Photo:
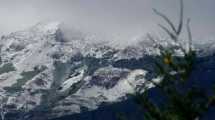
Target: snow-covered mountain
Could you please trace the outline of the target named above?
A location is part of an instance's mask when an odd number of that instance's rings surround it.
[[[114,48],[110,45],[103,42],[89,42],[90,36],[77,31],[71,33],[70,38],[65,37],[60,26],[62,25],[57,22],[53,22],[49,23],[40,23],[26,30],[15,32],[1,38],[0,43],[0,94],[4,108],[1,109],[6,109],[9,117],[13,116],[17,119],[25,119],[19,117],[31,117],[31,120],[41,120],[79,113],[86,110],[93,110],[98,108],[103,103],[112,103],[121,101],[125,99],[127,94],[132,93],[141,83],[145,82],[145,79],[152,69],[151,59],[148,55],[153,53],[153,49],[149,47],[150,42],[146,44],[142,43],[145,47],[139,45],[126,47],[122,49]]]
[[[131,45],[123,48],[116,48],[105,42],[92,42],[94,38],[88,35],[75,30],[70,33],[68,38],[64,33],[59,22],[53,22],[49,23],[40,23],[25,30],[12,33],[1,38],[0,43],[0,112],[8,118],[6,119],[17,120],[45,120],[78,113],[99,109],[102,104],[111,104],[126,100],[128,94],[132,93],[142,85],[147,79],[151,79],[155,77],[153,73],[154,67],[152,63],[152,56],[159,53],[152,41],[144,40],[135,45]],[[200,63],[199,67],[208,66],[215,64],[213,59],[215,44],[199,45],[204,46],[210,45],[207,49],[199,47],[198,52]],[[149,82],[144,88],[149,88],[153,86]],[[211,62],[209,63],[209,59],[205,60],[200,58],[206,58],[203,56],[208,56]],[[196,73],[207,71],[197,69]]]

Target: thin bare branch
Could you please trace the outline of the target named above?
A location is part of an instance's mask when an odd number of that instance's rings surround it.
[[[169,29],[164,26],[160,24],[157,25],[164,30],[171,38],[172,39],[176,42],[177,42],[177,36],[173,33],[168,30]]]
[[[189,47],[189,51],[193,50],[192,49],[191,47],[192,43],[192,35],[190,27],[190,19],[187,20],[187,26],[186,24],[188,34],[188,38],[189,42],[188,41]]]
[[[180,18],[179,25],[177,31],[177,35],[180,35],[181,32],[183,27],[183,23],[184,13],[184,7],[183,0],[180,0]]]
[[[152,10],[156,13],[154,14],[156,14],[165,20],[170,26],[175,33],[177,33],[177,31],[173,23],[167,16],[155,9]]]

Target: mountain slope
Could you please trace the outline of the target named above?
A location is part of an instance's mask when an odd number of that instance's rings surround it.
[[[159,54],[159,50],[155,49],[153,41],[145,40],[135,45],[128,46],[124,48],[113,48],[108,43],[102,42],[93,42],[89,40],[90,36],[87,35],[75,30],[70,33],[70,37],[66,37],[60,23],[56,22],[50,23],[40,23],[26,30],[15,32],[1,38],[0,43],[0,97],[2,108],[0,108],[0,113],[3,109],[7,111],[6,118],[13,120],[15,119],[22,120],[28,119],[33,120],[43,120],[90,111],[98,109],[102,109],[101,106],[115,103],[125,101],[127,100],[127,95],[137,89],[149,79],[155,78],[154,73],[153,55]],[[205,78],[199,74],[203,72],[212,77],[214,72],[213,67],[208,67],[214,65],[214,48],[211,43],[209,49],[202,48],[197,46],[207,46],[205,45],[196,45],[199,49],[197,67],[195,68],[193,77],[200,78]],[[148,82],[145,87],[148,88],[154,87]]]
[[[89,42],[88,36],[84,34],[76,34],[80,32],[73,32],[74,36],[69,39],[65,37],[58,22],[51,23],[40,23],[28,29],[10,34],[1,38],[0,45],[1,55],[0,76],[0,95],[7,99],[3,104],[8,111],[8,114],[13,114],[21,119],[25,119],[21,117],[30,117],[37,120],[47,118],[52,118],[81,112],[87,110],[97,109],[100,104],[121,101],[126,98],[126,95],[133,92],[139,84],[143,83],[147,74],[147,68],[150,68],[150,57],[146,56],[148,48],[146,49],[136,46],[132,46],[121,49],[113,48],[107,44],[96,42]],[[40,114],[42,114],[43,118],[39,118]],[[146,70],[141,69],[146,67]]]

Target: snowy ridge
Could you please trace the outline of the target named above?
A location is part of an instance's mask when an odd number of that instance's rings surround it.
[[[13,110],[9,109],[9,113],[14,111],[19,116],[23,115],[20,113],[33,114],[43,114],[41,115],[36,115],[30,120],[43,120],[43,118],[38,118],[38,116],[42,116],[46,118],[53,118],[81,112],[83,108],[90,110],[97,109],[101,103],[111,103],[124,100],[129,93],[133,93],[138,86],[145,82],[146,78],[153,66],[151,66],[150,55],[154,54],[158,54],[159,51],[153,51],[154,47],[154,43],[147,41],[139,43],[133,46],[129,46],[125,48],[114,48],[105,43],[99,42],[89,42],[89,36],[78,32],[72,32],[70,39],[65,37],[59,22],[54,22],[50,23],[40,23],[26,30],[15,32],[3,37],[0,41],[0,55],[1,59],[0,70],[0,95],[5,96],[7,101],[1,104],[14,105]],[[153,87],[150,83],[147,87]],[[45,109],[48,112],[41,112]],[[17,111],[22,111],[21,113]]]

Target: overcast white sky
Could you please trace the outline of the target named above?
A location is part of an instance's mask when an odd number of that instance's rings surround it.
[[[172,19],[177,21],[177,17],[178,7],[178,0],[0,0],[0,35],[19,30],[26,28],[35,24],[42,21],[59,21],[63,22],[69,26],[72,26],[85,31],[96,32],[94,33],[110,36],[117,36],[123,39],[127,39],[148,32],[154,32],[158,31],[156,24],[162,21],[152,12],[152,8],[156,8],[169,15]],[[186,9],[186,16],[189,16],[192,20],[192,27],[194,35],[197,39],[204,38],[213,37],[215,34],[215,0],[184,0]]]

